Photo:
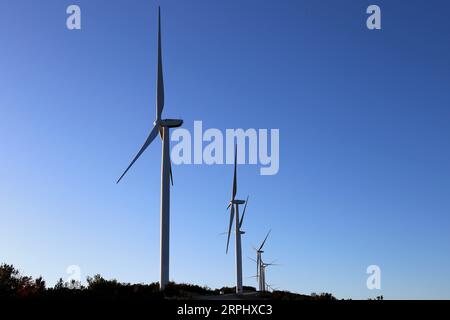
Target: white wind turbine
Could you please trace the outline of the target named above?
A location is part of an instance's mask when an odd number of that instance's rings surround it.
[[[231,231],[233,223],[233,220],[235,220],[235,246],[236,268],[236,293],[240,295],[243,291],[242,278],[242,259],[241,238],[241,234],[246,233],[240,230],[242,225],[246,207],[244,209],[241,219],[239,219],[239,206],[247,202],[245,200],[236,200],[237,186],[237,146],[235,146],[234,172],[233,181],[232,197],[227,208],[227,209],[231,207],[230,215],[230,219],[228,231],[226,253],[228,253],[229,244]]]
[[[169,282],[169,243],[170,221],[170,185],[169,181],[172,177],[170,154],[169,129],[182,126],[183,120],[177,119],[161,119],[162,112],[164,107],[164,89],[162,63],[161,34],[161,26],[160,9],[158,6],[158,54],[157,75],[156,98],[156,119],[153,124],[154,126],[144,144],[125,171],[120,177],[117,182],[118,183],[128,171],[135,162],[153,141],[159,133],[162,141],[161,181],[161,189],[160,216],[161,220],[160,231],[160,288],[162,291]]]
[[[264,251],[262,250],[271,231],[270,229],[265,238],[258,249],[254,248],[257,254],[257,258],[256,261],[252,259],[252,260],[256,262],[257,270],[256,278],[257,278],[259,286],[259,290],[261,291],[265,291],[265,279],[264,281],[265,272],[263,275],[263,266],[262,257],[262,253],[264,253]]]
[[[263,262],[262,257],[262,253],[264,253],[263,248],[267,240],[270,233],[271,233],[271,229],[269,231],[258,249],[254,247],[252,248],[256,251],[257,255],[257,256],[256,260],[251,258],[250,259],[256,263],[257,271],[257,272],[256,276],[252,276],[257,278],[258,284],[258,290],[263,292],[267,290],[268,286],[269,288],[271,286],[266,283],[265,277],[265,273],[266,267],[276,265],[273,260],[271,263],[267,263]]]
[[[274,265],[278,265],[273,262],[269,263],[264,263],[262,259],[260,259],[260,268],[258,280],[259,282],[259,290],[264,292],[269,290],[268,289],[268,288],[272,288],[273,291],[273,288],[268,284],[267,284],[265,276],[266,267]]]

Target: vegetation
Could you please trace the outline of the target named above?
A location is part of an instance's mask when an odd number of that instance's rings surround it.
[[[3,264],[0,267],[0,298],[13,296],[20,297],[30,297],[40,295],[45,292],[45,281],[40,277],[34,280],[30,277],[25,276],[21,276],[18,270],[11,265]]]
[[[167,286],[163,292],[159,291],[159,287],[158,283],[145,284],[138,284],[122,283],[115,280],[107,280],[98,274],[87,278],[87,286],[83,286],[79,281],[64,282],[61,278],[54,287],[46,288],[46,284],[42,277],[35,279],[28,276],[22,276],[14,266],[6,264],[0,264],[0,299],[4,298],[19,299],[29,299],[74,300],[78,299],[99,300],[130,299],[137,300],[149,299],[153,300],[172,299],[196,299],[211,296],[217,296],[225,294],[232,294],[236,291],[234,287],[225,287],[213,290],[205,286],[200,286],[189,284],[177,284],[172,282]],[[290,300],[336,300],[331,294],[326,293],[318,295],[314,294],[310,296],[297,294],[285,291],[276,291],[256,294],[256,289],[253,287],[244,287],[244,292],[255,292],[254,298],[263,299]]]

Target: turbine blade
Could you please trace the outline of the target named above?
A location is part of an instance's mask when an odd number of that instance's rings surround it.
[[[258,254],[257,257],[257,274],[259,277],[260,272],[259,274],[260,269],[261,265],[260,267],[261,263],[260,254]]]
[[[230,202],[227,207],[227,211],[229,209],[232,204],[231,202]]]
[[[170,151],[169,154],[169,172],[171,183],[172,187],[173,185],[173,181],[172,166],[170,156]],[[163,131],[161,127],[160,126],[159,133],[159,135],[162,142],[163,139]]]
[[[156,103],[156,114],[157,120],[161,120],[161,116],[164,106],[164,85],[163,78],[162,61],[162,57],[161,34],[161,20],[160,9],[158,6],[158,54],[157,77],[157,89],[156,96],[157,94]]]
[[[251,260],[256,263],[258,262],[254,259],[250,257],[247,258]]]
[[[247,205],[249,196],[247,196],[247,197],[244,208],[239,224],[239,229],[241,228],[243,221],[246,210]]]
[[[170,151],[169,154],[169,172],[171,183],[172,187],[173,185],[173,179],[172,166],[170,156]]]
[[[124,172],[117,181],[118,184],[131,167],[146,149],[152,142],[154,140],[158,133],[159,127],[158,129],[158,125],[155,125],[154,127],[147,138],[144,144],[139,151],[130,164]]]
[[[234,168],[233,185],[232,198],[234,201],[237,191],[237,156],[237,146],[235,143],[235,151]]]
[[[271,231],[270,229],[266,236],[259,249],[259,250],[263,250],[262,249]]]
[[[234,215],[234,205],[231,206],[230,219],[228,231],[227,243],[226,252],[227,254],[228,252],[229,244],[231,231],[233,223]]]

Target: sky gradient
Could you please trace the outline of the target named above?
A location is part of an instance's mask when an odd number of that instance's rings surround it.
[[[160,141],[155,141],[118,186],[115,182],[143,142],[151,128],[155,112],[157,5],[161,4],[165,87],[165,117],[185,119],[185,128],[191,130],[195,120],[202,120],[204,128],[276,128],[280,130],[280,170],[276,176],[261,176],[257,165],[238,166],[238,197],[251,196],[243,228],[244,284],[256,286],[254,263],[246,257],[255,255],[250,245],[260,243],[269,229],[273,229],[263,256],[269,261],[275,259],[282,265],[267,270],[266,280],[278,288],[304,293],[330,292],[339,298],[364,299],[382,294],[386,299],[450,299],[450,148],[450,61],[449,1],[246,1],[55,0],[0,0],[0,261],[13,264],[26,274],[44,277],[51,286],[65,274],[68,265],[79,265],[82,278],[96,273],[125,282],[151,282],[159,280]],[[225,209],[231,195],[232,165],[182,165],[173,167],[175,184],[171,191],[171,280],[215,287],[234,285],[234,250],[225,256],[226,237],[218,235],[226,230],[229,216]],[[82,31],[69,31],[66,27],[66,7],[72,3],[82,7]],[[382,7],[382,31],[369,31],[366,27],[366,7],[372,3]],[[381,266],[381,290],[366,289],[366,267],[373,264]]]

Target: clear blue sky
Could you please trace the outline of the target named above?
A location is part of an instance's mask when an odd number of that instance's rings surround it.
[[[166,91],[165,117],[182,117],[188,130],[200,119],[206,128],[280,128],[280,172],[274,176],[259,176],[259,166],[239,166],[239,197],[250,195],[243,245],[244,257],[253,256],[252,247],[272,228],[265,255],[267,260],[277,259],[282,265],[267,271],[267,281],[280,288],[305,293],[327,291],[341,298],[366,298],[382,294],[387,298],[450,298],[450,149],[450,61],[449,1],[162,1],[164,66]],[[159,278],[159,209],[160,141],[156,141],[118,186],[114,183],[147,136],[154,118],[156,59],[156,1],[50,0],[42,1],[0,0],[0,261],[14,264],[26,274],[44,277],[52,286],[70,264],[80,265],[83,278],[97,273],[126,282],[152,282]],[[172,190],[171,241],[171,280],[213,286],[234,285],[234,251],[225,256],[225,237],[217,235],[226,230],[232,173],[231,165],[174,166],[175,186]],[[365,25],[367,5],[376,3],[382,10],[382,31],[368,31]],[[382,267],[382,291],[371,291],[366,288],[366,267],[374,263]],[[66,7],[77,3],[82,9],[82,31],[66,30]],[[244,277],[255,275],[253,262],[244,258]],[[253,278],[245,278],[245,285],[257,285]]]

